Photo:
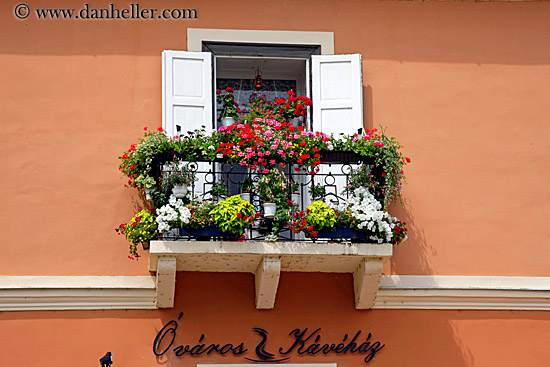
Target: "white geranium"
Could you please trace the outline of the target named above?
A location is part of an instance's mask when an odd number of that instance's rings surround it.
[[[383,211],[382,205],[366,188],[362,187],[354,190],[353,195],[349,198],[347,203],[343,202],[337,205],[333,204],[327,204],[332,208],[340,212],[346,210],[350,210],[352,215],[357,221],[357,228],[368,232],[369,239],[378,243],[391,242],[393,235],[393,231],[397,218],[390,216],[388,212]]]
[[[180,227],[183,224],[188,224],[191,216],[191,212],[185,205],[181,199],[177,199],[174,195],[171,195],[169,199],[169,203],[163,206],[157,210],[157,216],[156,220],[158,225],[158,231],[164,234],[170,231],[171,229]]]

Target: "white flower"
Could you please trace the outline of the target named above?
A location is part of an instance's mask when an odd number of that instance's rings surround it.
[[[185,206],[182,200],[178,199],[172,194],[169,199],[169,203],[163,206],[157,210],[157,216],[156,220],[158,225],[158,231],[162,233],[167,233],[172,229],[180,227],[183,224],[188,224],[191,216],[190,210]]]

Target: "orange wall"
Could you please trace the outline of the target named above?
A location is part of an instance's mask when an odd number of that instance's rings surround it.
[[[0,316],[0,333],[3,337],[0,358],[3,366],[8,360],[22,366],[56,367],[61,365],[74,366],[98,366],[97,360],[108,351],[112,351],[115,367],[194,366],[198,363],[246,363],[243,357],[255,358],[254,349],[260,338],[252,331],[252,327],[262,327],[270,333],[266,347],[267,352],[276,352],[279,346],[288,346],[292,340],[287,334],[295,328],[322,328],[321,342],[339,343],[345,333],[372,332],[372,340],[380,341],[386,345],[369,364],[365,364],[360,355],[301,356],[292,351],[290,363],[338,363],[338,367],[374,366],[379,367],[408,366],[445,367],[546,367],[550,358],[548,346],[550,312],[388,310],[358,311],[353,308],[353,292],[351,276],[327,274],[282,274],[275,310],[255,310],[254,305],[254,281],[252,275],[179,273],[175,309],[160,311],[121,311],[3,312]],[[244,356],[224,356],[176,357],[170,352],[158,362],[152,352],[153,339],[164,324],[177,317],[180,310],[185,313],[179,323],[174,346],[196,343],[201,334],[205,334],[204,343],[245,343],[249,350]]]
[[[542,2],[501,3],[470,2],[284,1],[190,1],[183,5],[199,9],[199,20],[102,21],[18,20],[13,16],[14,2],[0,5],[1,28],[0,37],[0,111],[3,132],[0,137],[1,173],[3,254],[0,258],[1,275],[135,275],[147,273],[147,260],[129,262],[125,240],[115,235],[114,228],[135,214],[142,203],[134,191],[122,188],[124,181],[117,172],[118,156],[141,135],[143,127],[161,125],[161,52],[165,49],[186,50],[186,28],[334,31],[336,53],[363,53],[365,119],[369,128],[382,122],[403,144],[405,154],[413,159],[406,171],[405,203],[393,211],[409,223],[410,240],[398,248],[385,271],[396,274],[490,275],[549,276],[547,239],[550,192],[546,186],[550,178],[547,161],[550,133],[547,109],[550,98],[550,27],[550,4]],[[32,1],[31,7],[81,6],[70,1]],[[142,6],[182,7],[181,1],[141,2]],[[130,2],[115,2],[120,9]],[[92,2],[97,7],[111,2]],[[519,327],[529,327],[524,319]]]

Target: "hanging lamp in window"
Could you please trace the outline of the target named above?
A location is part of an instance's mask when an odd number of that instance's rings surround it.
[[[254,81],[255,89],[258,90],[262,90],[263,88],[263,81],[260,70],[259,71],[259,67],[256,72],[255,83]]]

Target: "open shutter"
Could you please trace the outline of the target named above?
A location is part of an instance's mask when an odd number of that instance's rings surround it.
[[[345,55],[312,55],[312,76],[313,130],[336,135],[340,133],[353,134],[363,127],[362,69],[361,54],[349,54]]]
[[[346,55],[312,55],[312,87],[313,117],[312,126],[314,131],[320,131],[338,137],[340,133],[349,134],[357,133],[359,129],[363,128],[362,68],[361,54],[350,54]],[[314,182],[325,187],[326,194],[325,201],[339,202],[339,198],[344,197],[343,191],[347,183],[345,177],[341,176],[343,172],[348,170],[350,166],[338,164],[321,164],[319,176],[315,177]]]
[[[171,136],[197,129],[204,125],[208,131],[212,129],[213,122],[212,118],[213,104],[212,61],[212,53],[204,52],[170,51],[163,51],[162,57],[163,67],[163,129]]]

